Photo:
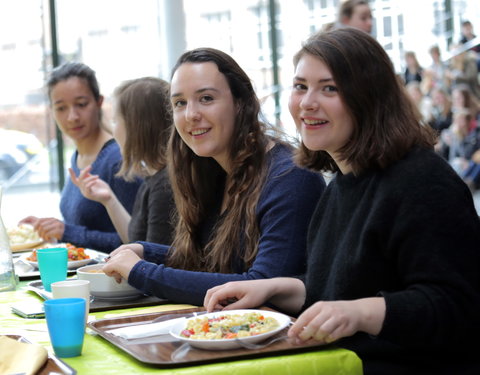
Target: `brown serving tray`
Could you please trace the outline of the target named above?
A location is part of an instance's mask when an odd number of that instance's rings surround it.
[[[111,343],[142,362],[166,368],[195,365],[216,362],[268,356],[283,354],[289,354],[327,347],[326,345],[312,343],[300,345],[293,344],[289,339],[281,340],[261,349],[255,350],[251,349],[217,350],[203,350],[191,347],[168,335],[162,335],[139,339],[127,340],[106,332],[112,329],[138,324],[144,324],[162,316],[168,315],[169,320],[184,316],[190,316],[192,312],[205,311],[204,307],[189,309],[122,317],[99,320],[88,323],[90,328]],[[177,349],[177,353],[185,349],[185,354],[171,359]],[[289,327],[287,327],[276,335],[285,335]]]
[[[139,307],[152,306],[169,303],[172,303],[166,299],[162,299],[152,296],[148,296],[142,295],[137,298],[131,299],[119,299],[109,300],[105,299],[93,298],[90,303],[90,312],[94,312],[105,311],[115,309],[119,309]],[[41,279],[36,281],[33,281],[27,284],[30,288],[29,290],[35,293],[41,297],[45,299],[46,297],[42,293],[44,289]]]
[[[35,374],[37,375],[73,375],[77,373],[76,371],[54,355],[49,354],[46,362],[42,368]],[[22,336],[16,335],[12,335],[8,334],[4,336],[6,336],[13,339],[17,340],[17,341],[30,344],[30,342]]]

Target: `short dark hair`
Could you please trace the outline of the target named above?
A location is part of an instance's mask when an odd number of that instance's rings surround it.
[[[369,4],[368,0],[345,0],[341,5],[339,9],[338,16],[340,23],[344,17],[349,19],[352,17],[355,7],[359,6],[360,5],[369,5]]]
[[[61,81],[67,80],[72,77],[77,77],[85,80],[87,83],[94,97],[98,102],[101,96],[98,82],[96,76],[95,71],[88,66],[82,63],[78,62],[67,62],[57,67],[52,70],[47,81],[48,95],[49,99],[52,89]]]
[[[78,62],[67,62],[53,69],[50,74],[46,84],[48,97],[48,98],[51,103],[51,93],[53,89],[59,82],[67,80],[74,77],[84,80],[87,84],[96,102],[97,102],[103,97],[100,93],[99,85],[96,76],[95,71],[85,64]],[[101,108],[99,111],[99,126],[109,133],[111,133],[111,131],[107,125],[103,121],[103,114]]]
[[[338,89],[339,95],[350,113],[354,126],[351,140],[339,150],[341,158],[349,163],[356,174],[371,168],[383,168],[400,159],[414,144],[432,148],[434,141],[434,134],[429,127],[421,124],[421,116],[406,93],[402,83],[396,75],[389,57],[377,41],[365,32],[348,27],[312,35],[294,57],[295,67],[304,54],[308,54],[323,61],[331,72]],[[302,144],[297,160],[300,164],[317,170],[338,171],[338,167],[326,151],[310,151]]]

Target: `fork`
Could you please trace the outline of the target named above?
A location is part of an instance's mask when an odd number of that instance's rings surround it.
[[[247,349],[251,349],[256,350],[264,348],[278,341],[280,341],[288,339],[288,335],[282,335],[280,336],[274,337],[270,339],[259,344],[251,343],[243,341],[237,338],[235,340],[239,345]]]

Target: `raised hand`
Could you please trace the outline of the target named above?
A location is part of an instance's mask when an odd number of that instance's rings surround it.
[[[92,168],[91,166],[88,166],[82,169],[77,177],[74,172],[72,168],[69,168],[69,173],[72,181],[80,190],[83,196],[88,199],[93,200],[106,205],[109,200],[112,199],[113,193],[109,185],[104,181],[99,178],[98,175],[92,175],[90,172]]]

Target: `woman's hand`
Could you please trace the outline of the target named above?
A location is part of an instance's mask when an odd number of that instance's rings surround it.
[[[133,267],[141,260],[139,256],[133,251],[128,248],[124,248],[124,249],[118,252],[113,256],[111,255],[106,264],[102,269],[107,275],[115,278],[118,283],[120,283],[122,278],[128,280],[129,275]]]
[[[54,241],[61,240],[65,229],[65,225],[61,220],[54,218],[38,218],[33,216],[29,216],[19,222],[19,224],[28,224],[32,225],[34,229],[39,235],[42,238],[46,241]]]
[[[112,199],[113,193],[109,185],[104,181],[100,179],[98,175],[94,175],[90,174],[92,167],[88,166],[80,171],[78,178],[72,168],[68,169],[72,181],[80,190],[83,196],[91,200],[96,201],[104,205],[106,205]]]
[[[277,278],[231,282],[212,288],[207,291],[204,301],[204,306],[208,311],[219,310],[227,310],[247,308],[251,308],[263,305],[267,301],[273,304],[282,310],[289,312],[295,313],[299,311],[303,304],[305,299],[305,286],[299,279],[282,277],[284,278]]]
[[[136,254],[140,259],[144,259],[144,250],[143,245],[142,245],[138,243],[129,243],[131,244],[126,244],[122,245],[110,253],[109,258],[108,256],[109,259],[115,256],[125,250],[130,250]]]
[[[225,284],[211,288],[207,292],[204,299],[204,305],[208,312],[216,310],[227,310],[249,308],[257,307],[265,303],[270,298],[271,292],[269,284],[271,279],[263,279],[261,280],[249,280],[245,281],[229,282]]]
[[[385,317],[385,300],[381,297],[375,297],[349,301],[321,301],[314,304],[302,313],[294,324],[289,330],[288,335],[292,338],[296,339],[299,343],[311,340],[327,343],[335,341],[341,338],[351,336],[360,331],[368,333],[372,335],[377,335],[381,330]]]
[[[33,227],[38,222],[39,218],[34,216],[29,216],[19,221],[17,225],[28,224],[32,226]]]

